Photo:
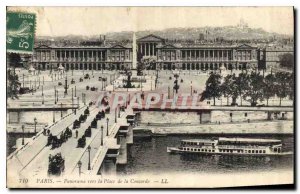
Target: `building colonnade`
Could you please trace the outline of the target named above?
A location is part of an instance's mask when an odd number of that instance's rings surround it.
[[[157,43],[139,43],[138,46],[138,52],[142,54],[144,56],[156,56],[156,49]]]

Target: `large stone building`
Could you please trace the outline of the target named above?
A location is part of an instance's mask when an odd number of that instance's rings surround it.
[[[260,69],[266,67],[266,51],[255,46],[244,44],[236,45],[214,44],[182,43],[175,43],[151,34],[147,36],[137,39],[137,59],[139,63],[146,58],[153,58],[152,63],[147,67],[153,69],[171,69],[194,70],[211,70],[223,68],[228,69]],[[132,68],[133,58],[133,53],[132,44],[129,43],[125,45],[120,44],[110,45],[104,44],[88,46],[89,45],[65,46],[50,46],[42,45],[35,47],[32,62],[37,69],[49,69],[61,66],[68,70],[72,69],[77,70],[83,69],[88,70],[115,69],[120,70]]]
[[[32,62],[36,69],[44,70],[46,69],[57,68],[60,66],[64,67],[67,70],[86,70],[117,69],[121,69],[130,68],[132,64],[132,47],[127,45],[128,46],[118,45],[111,46],[106,46],[102,45],[96,46],[50,46],[42,45],[35,47]]]
[[[222,67],[228,69],[239,69],[254,68],[258,66],[257,47],[250,46],[245,44],[241,45],[219,45],[189,44],[172,44],[161,38],[154,35],[148,35],[148,36],[138,39],[137,43],[138,45],[138,53],[140,53],[141,58],[145,56],[155,57],[156,63],[151,67],[154,69],[158,68],[161,69],[174,69],[193,70],[208,69],[212,70],[214,69],[218,69]]]

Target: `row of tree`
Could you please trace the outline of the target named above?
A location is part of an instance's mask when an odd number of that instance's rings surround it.
[[[282,99],[289,96],[291,100],[294,100],[294,73],[282,72],[272,73],[265,76],[262,75],[258,72],[251,72],[250,74],[244,73],[240,73],[239,75],[231,74],[224,77],[217,73],[212,72],[206,82],[206,87],[201,97],[201,101],[208,99],[213,99],[214,105],[217,98],[224,96],[227,100],[227,105],[229,105],[229,98],[233,99],[231,105],[237,105],[237,98],[240,97],[240,104],[242,107],[243,99],[251,103],[251,106],[256,106],[258,101],[266,100],[268,107],[268,102],[270,98],[277,96],[279,99],[279,106],[281,106]]]
[[[286,54],[279,55],[279,60],[280,66],[285,68],[292,69],[294,68],[294,55],[290,53],[284,53]]]

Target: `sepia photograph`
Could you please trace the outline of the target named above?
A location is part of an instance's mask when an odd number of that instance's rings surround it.
[[[137,7],[95,7],[7,6],[6,12],[6,188],[237,188],[261,186],[285,186],[291,188],[295,187],[295,103],[295,76],[294,7]]]

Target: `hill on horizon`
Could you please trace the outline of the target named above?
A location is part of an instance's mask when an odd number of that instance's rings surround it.
[[[162,30],[150,30],[140,31],[136,32],[136,37],[139,38],[152,34],[159,36],[163,38],[171,40],[173,39],[192,40],[199,39],[201,33],[206,39],[211,40],[217,38],[223,38],[227,40],[241,40],[264,39],[270,39],[275,37],[278,38],[293,38],[293,35],[287,35],[275,33],[268,32],[260,28],[240,28],[236,26],[227,26],[225,27],[211,27],[189,28],[170,28]],[[38,39],[48,39],[60,40],[64,39],[68,40],[72,39],[81,40],[88,40],[95,39],[95,40],[99,39],[101,34],[97,35],[89,36],[73,35],[59,36],[55,37],[47,36],[37,36]],[[114,40],[119,41],[128,39],[130,40],[132,39],[133,31],[123,31],[119,32],[112,32],[101,35],[105,35],[107,40]]]

